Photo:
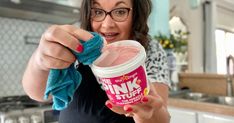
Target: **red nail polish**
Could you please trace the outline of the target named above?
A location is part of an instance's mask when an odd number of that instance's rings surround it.
[[[147,101],[148,103],[148,98],[146,97],[144,97],[143,96],[142,101],[146,103]]]
[[[130,107],[129,106],[126,110],[126,112],[130,112],[134,110]]]
[[[106,105],[110,110],[112,108],[112,104],[108,103]]]
[[[76,49],[76,51],[81,52],[79,53],[83,52],[83,46],[79,44]]]

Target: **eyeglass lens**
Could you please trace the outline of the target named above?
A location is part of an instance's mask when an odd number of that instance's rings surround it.
[[[107,17],[105,16],[110,15],[113,20],[121,22],[119,21],[125,21],[127,19],[130,9],[131,8],[120,8],[114,9],[109,12],[107,12],[104,10],[96,8],[92,8],[91,13],[91,18],[95,21],[102,21]]]

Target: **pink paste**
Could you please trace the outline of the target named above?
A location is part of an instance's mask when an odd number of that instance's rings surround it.
[[[122,64],[126,62],[134,57],[139,53],[140,49],[134,46],[110,46],[106,45],[108,46],[104,47],[102,55],[101,55],[99,60],[98,61],[97,63],[96,61],[96,65],[100,67],[108,67]]]

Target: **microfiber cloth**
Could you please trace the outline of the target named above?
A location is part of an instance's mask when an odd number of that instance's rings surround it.
[[[53,97],[53,103],[52,108],[56,110],[62,110],[66,108],[73,99],[73,96],[76,90],[79,86],[81,82],[82,78],[81,74],[76,69],[74,63],[67,68],[63,69],[52,69],[50,70],[47,82],[46,91],[45,89],[44,99],[48,99],[48,96],[51,94]],[[82,46],[83,44],[84,49],[82,53],[78,53],[74,51],[71,52],[76,56],[76,57],[79,62],[84,64],[85,65],[89,65],[101,55],[101,51],[103,46],[103,41],[102,37],[98,34],[94,32],[90,32],[95,36],[91,39],[87,41],[81,41]]]

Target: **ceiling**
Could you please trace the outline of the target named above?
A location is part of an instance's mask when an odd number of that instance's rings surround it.
[[[46,0],[0,0],[0,16],[5,17],[21,19],[36,21],[51,23],[58,24],[71,24],[77,22],[79,19],[80,14],[79,11],[80,7],[77,7],[81,4],[77,3],[72,3],[75,1],[69,1],[67,0],[66,6],[65,4],[65,0],[63,4],[60,2],[58,5],[59,0],[50,1]],[[76,5],[76,7],[70,6],[72,5]],[[76,2],[79,1],[80,3],[80,0],[76,0]]]
[[[45,1],[58,4],[68,6],[76,7],[80,8],[82,1],[83,0],[42,0],[40,1]]]
[[[229,11],[233,11],[234,13],[234,0],[216,0],[216,1],[218,5],[218,7],[220,7],[228,9]]]

